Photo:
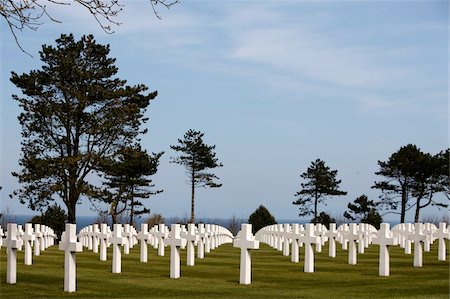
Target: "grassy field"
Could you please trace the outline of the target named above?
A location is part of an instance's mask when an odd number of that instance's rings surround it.
[[[139,246],[134,247],[128,255],[122,255],[122,274],[111,274],[111,246],[108,253],[108,261],[101,263],[97,254],[87,251],[77,254],[77,293],[63,293],[63,269],[64,259],[63,252],[58,250],[56,245],[48,249],[38,257],[33,257],[33,266],[23,266],[23,252],[18,253],[17,285],[9,285],[5,284],[6,270],[6,253],[3,247],[0,253],[0,298],[192,298],[388,298],[449,298],[449,262],[437,262],[437,241],[432,247],[432,252],[424,252],[423,268],[413,268],[413,255],[405,255],[399,247],[391,248],[391,277],[378,277],[378,246],[373,245],[363,254],[358,254],[358,265],[347,265],[347,252],[342,251],[338,245],[337,257],[333,259],[327,256],[328,249],[326,245],[321,253],[316,253],[315,273],[303,273],[303,248],[301,248],[301,262],[296,264],[290,262],[290,257],[285,257],[279,252],[263,244],[260,250],[252,251],[252,284],[248,286],[239,285],[239,250],[228,244],[214,250],[202,260],[196,259],[196,267],[185,267],[185,251],[182,251],[182,278],[175,280],[169,278],[169,255],[170,249],[166,247],[166,257],[157,257],[155,248],[149,247],[149,263],[139,263]]]

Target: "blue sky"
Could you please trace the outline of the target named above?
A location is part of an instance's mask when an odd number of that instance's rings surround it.
[[[42,44],[52,44],[60,34],[73,32],[76,36],[93,33],[99,43],[111,45],[111,56],[117,58],[118,76],[132,84],[143,83],[160,93],[148,110],[148,133],[143,139],[143,145],[149,152],[165,151],[158,173],[154,177],[154,183],[165,191],[151,199],[148,204],[152,211],[167,217],[190,215],[190,193],[182,167],[168,162],[175,153],[169,149],[190,128],[204,131],[206,143],[216,145],[217,156],[225,166],[215,172],[221,179],[223,188],[210,190],[198,189],[196,198],[197,216],[226,218],[234,215],[245,218],[262,203],[279,219],[297,219],[297,207],[291,204],[300,186],[300,175],[314,159],[321,158],[333,169],[337,169],[342,189],[349,192],[347,196],[332,198],[318,208],[334,215],[342,215],[348,203],[363,193],[376,200],[380,192],[370,188],[376,179],[377,160],[385,160],[402,146],[411,143],[433,154],[448,147],[448,1],[185,1],[167,10],[160,8],[162,20],[155,19],[148,1],[122,1],[125,6],[118,19],[122,24],[111,35],[103,32],[92,17],[80,7],[52,7],[52,13],[64,23],[58,24],[46,21],[37,32],[25,31],[18,35],[22,46],[35,57],[31,58],[19,51],[3,20],[1,24],[1,161],[1,209],[8,207],[16,214],[29,214],[29,209],[6,196],[19,186],[10,173],[18,168],[20,153],[20,127],[16,118],[20,111],[10,95],[19,92],[9,81],[10,71],[28,72],[41,66],[38,53]],[[84,199],[77,212],[81,215],[91,215],[89,202]],[[433,209],[424,211],[427,216],[438,212]]]

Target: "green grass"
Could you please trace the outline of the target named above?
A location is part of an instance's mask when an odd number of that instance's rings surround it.
[[[432,252],[424,252],[423,268],[413,268],[413,255],[407,255],[398,247],[391,248],[391,277],[378,277],[378,246],[373,245],[363,254],[358,254],[358,265],[347,265],[347,253],[338,248],[336,258],[329,258],[327,245],[322,252],[315,255],[315,273],[303,273],[303,248],[301,248],[301,262],[296,264],[290,262],[290,257],[284,257],[281,253],[261,243],[261,249],[252,251],[252,284],[247,286],[239,285],[239,249],[233,247],[229,244],[221,246],[207,255],[203,260],[196,259],[196,267],[185,267],[185,251],[182,249],[182,278],[175,280],[169,278],[169,257],[170,249],[166,247],[166,257],[157,257],[155,248],[149,247],[149,263],[139,263],[139,245],[130,250],[130,255],[122,255],[122,274],[111,274],[111,246],[108,253],[108,261],[100,262],[98,255],[86,250],[77,254],[77,293],[63,293],[63,274],[64,254],[54,246],[41,253],[39,257],[33,256],[33,266],[23,266],[23,252],[18,253],[17,285],[9,285],[5,284],[6,272],[6,260],[5,247],[0,250],[0,298],[175,298],[357,298],[449,298],[449,262],[437,261],[437,241],[432,247]]]

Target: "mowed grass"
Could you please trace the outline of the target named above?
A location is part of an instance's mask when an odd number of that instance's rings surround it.
[[[38,257],[33,256],[33,266],[23,266],[23,251],[18,253],[17,285],[9,285],[5,283],[6,273],[6,251],[3,246],[0,255],[0,298],[7,298],[449,298],[449,277],[450,265],[448,261],[444,262],[437,260],[437,241],[432,246],[431,252],[423,252],[423,268],[413,268],[413,255],[407,255],[398,247],[391,247],[391,277],[378,277],[378,245],[371,245],[364,254],[358,254],[358,265],[347,265],[348,251],[342,251],[339,244],[336,258],[328,258],[328,247],[324,245],[323,252],[315,254],[315,273],[303,273],[303,248],[301,248],[301,259],[299,263],[290,263],[290,258],[264,244],[257,250],[252,251],[252,285],[239,285],[239,272],[240,250],[227,243],[212,251],[202,260],[196,259],[196,267],[186,267],[186,251],[182,249],[182,278],[174,280],[169,278],[169,264],[170,248],[166,246],[165,257],[159,257],[156,250],[149,246],[149,263],[139,263],[139,245],[135,246],[128,255],[122,255],[122,274],[111,274],[112,246],[108,251],[108,261],[101,262],[98,255],[86,250],[77,254],[77,293],[63,293],[64,253],[54,246],[41,253]]]

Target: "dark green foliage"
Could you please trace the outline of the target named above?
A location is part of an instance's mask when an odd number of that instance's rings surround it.
[[[318,217],[312,219],[311,222],[315,223],[319,223],[325,225],[327,229],[329,229],[329,225],[330,223],[334,223],[337,221],[325,212],[320,212],[320,213],[318,216]]]
[[[276,224],[278,224],[277,223],[273,215],[262,205],[261,205],[249,216],[248,223],[253,225],[252,226],[252,230],[254,234],[262,228],[269,225]]]
[[[375,226],[378,230],[382,221],[382,216],[378,213],[377,208],[378,204],[371,200],[370,201],[366,195],[362,195],[355,199],[353,203],[348,204],[349,211],[344,212],[344,217],[350,220],[359,222],[373,224],[371,225]]]
[[[206,172],[207,170],[224,166],[218,160],[213,150],[215,149],[215,145],[211,146],[206,145],[202,139],[204,135],[202,132],[189,129],[184,135],[183,140],[179,139],[178,140],[179,145],[172,145],[171,149],[181,153],[179,157],[172,157],[171,162],[184,166],[186,170],[186,174],[190,180],[188,182],[191,186],[191,217],[190,222],[194,224],[195,218],[194,210],[195,206],[195,188],[200,187],[204,187],[217,188],[223,185],[214,181],[219,179],[216,175]]]
[[[13,174],[23,186],[14,192],[22,203],[27,203],[32,210],[41,210],[57,197],[61,198],[68,210],[68,221],[75,224],[76,206],[82,196],[91,196],[97,189],[86,181],[86,177],[97,169],[100,161],[114,156],[118,149],[132,142],[140,132],[140,127],[147,119],[143,116],[151,100],[157,96],[156,92],[145,94],[147,87],[143,85],[128,86],[125,81],[114,77],[118,71],[114,58],[109,57],[109,46],[97,44],[92,35],[84,36],[77,42],[71,34],[61,36],[56,42],[56,46],[44,45],[40,54],[43,64],[42,68],[20,75],[12,72],[11,81],[20,89],[24,96],[13,95],[13,99],[18,102],[23,111],[18,118],[22,128],[22,156],[19,162],[21,171]]]
[[[148,177],[154,175],[157,171],[159,160],[163,153],[154,153],[150,155],[138,145],[121,148],[113,159],[108,159],[101,162],[100,168],[105,175],[106,181],[103,183],[108,187],[102,193],[104,201],[110,204],[110,210],[109,212],[112,217],[112,222],[117,223],[117,216],[126,210],[129,212],[129,223],[134,225],[134,217],[140,215],[150,213],[149,209],[145,207],[139,199],[148,199],[152,195],[162,192],[162,190],[150,190],[155,186]]]
[[[430,205],[441,207],[447,207],[448,205],[438,201],[433,197],[436,193],[443,192],[448,196],[449,192],[448,185],[449,185],[448,150],[433,156],[427,153],[423,153],[417,146],[411,144],[402,147],[395,153],[386,162],[378,161],[380,169],[376,174],[386,177],[385,181],[376,182],[372,188],[380,189],[382,193],[380,197],[383,206],[395,213],[400,214],[400,222],[404,223],[407,211],[415,207],[415,222],[419,220],[420,210]],[[394,212],[399,208],[401,212]]]
[[[45,212],[38,216],[34,216],[31,220],[31,224],[42,224],[47,226],[53,229],[58,238],[58,240],[61,239],[61,235],[64,230],[65,232],[65,224],[68,218],[66,213],[58,204],[54,204],[49,206]]]
[[[347,192],[339,190],[339,186],[342,180],[336,180],[337,170],[332,170],[327,166],[326,166],[324,161],[318,159],[310,164],[306,172],[299,176],[307,182],[301,184],[301,190],[294,195],[300,197],[292,203],[295,205],[299,205],[299,216],[314,215],[313,224],[318,218],[318,204],[324,202],[328,196],[337,196],[346,195]]]

